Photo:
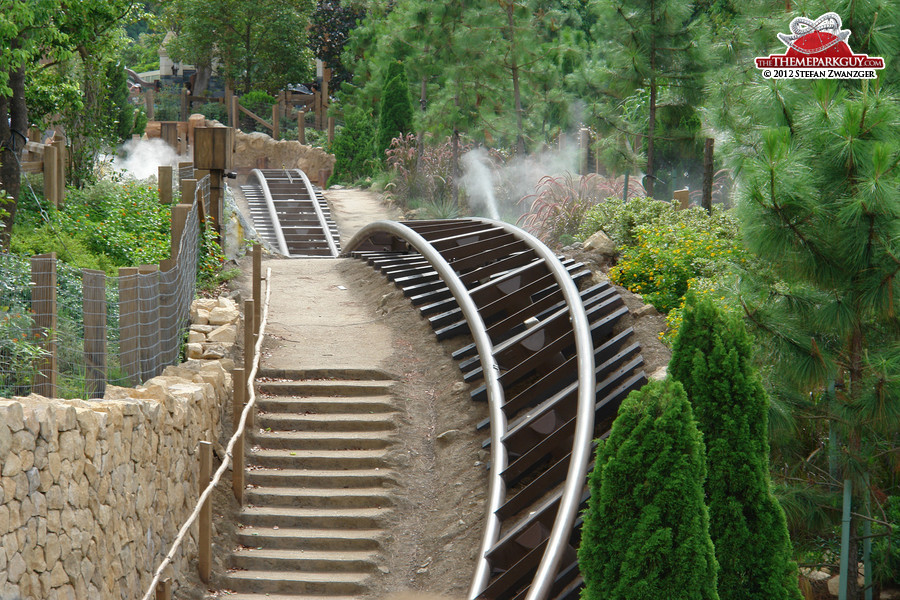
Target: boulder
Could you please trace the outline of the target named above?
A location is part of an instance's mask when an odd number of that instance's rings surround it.
[[[586,251],[595,252],[605,256],[615,256],[617,251],[615,242],[610,238],[601,230],[592,235],[584,243],[582,248]]]

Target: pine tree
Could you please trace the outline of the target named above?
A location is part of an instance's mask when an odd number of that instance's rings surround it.
[[[669,366],[669,375],[684,385],[705,444],[708,472],[705,487],[710,519],[710,532],[719,566],[718,579],[719,597],[723,600],[800,600],[797,565],[791,560],[792,549],[783,510],[771,492],[768,470],[768,400],[759,377],[752,363],[752,345],[743,323],[735,317],[723,314],[709,299],[697,302],[691,299],[687,305]]]
[[[372,147],[375,130],[372,117],[364,113],[361,109],[353,108],[346,113],[344,126],[335,137],[332,148],[336,159],[334,171],[329,181],[329,185],[341,182],[352,182],[360,178],[371,175],[373,170],[372,159],[373,152]]]
[[[703,443],[682,385],[676,381],[652,382],[629,395],[621,406],[609,437],[599,450],[595,468],[590,477],[591,496],[585,517],[578,557],[585,584],[582,600],[644,600],[650,598],[673,600],[716,600],[716,565],[713,546],[708,533],[708,516],[703,497],[703,483],[706,473]]]
[[[413,114],[408,81],[405,70],[402,63],[394,61],[390,66],[385,78],[382,96],[378,131],[375,143],[375,153],[377,158],[384,160],[385,152],[390,146],[392,140],[412,131],[413,127],[412,120]]]

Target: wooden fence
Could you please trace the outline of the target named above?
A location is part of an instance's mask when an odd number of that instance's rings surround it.
[[[38,132],[30,129],[29,137],[21,163],[21,171],[25,173],[42,173],[44,178],[44,194],[47,201],[58,207],[65,199],[67,152],[64,139],[56,137],[42,144]]]

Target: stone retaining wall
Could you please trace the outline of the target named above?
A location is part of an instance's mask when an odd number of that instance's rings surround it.
[[[35,395],[0,400],[0,600],[141,598],[156,569],[198,499],[198,441],[212,441],[222,455],[218,441],[227,398],[231,392],[231,358],[195,360],[165,369],[163,374],[134,389],[109,387],[104,400],[90,401],[50,399]],[[196,567],[196,525],[176,558],[172,586],[178,590],[179,574]]]

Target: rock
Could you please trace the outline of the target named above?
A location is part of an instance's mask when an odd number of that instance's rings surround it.
[[[9,430],[13,433],[20,431],[24,428],[24,412],[22,404],[20,402],[9,400],[0,400],[0,422],[5,422]]]
[[[460,432],[456,429],[451,429],[446,431],[445,431],[437,436],[436,440],[444,445],[450,444],[459,437]]]
[[[215,343],[202,344],[203,348],[201,358],[205,360],[215,360],[223,358],[227,354],[227,350],[223,344]]]
[[[650,380],[664,380],[667,376],[667,366],[662,366],[655,370],[650,376]]]
[[[205,324],[192,324],[190,330],[206,334],[214,330],[216,326]]]
[[[65,571],[61,562],[57,562],[50,573],[50,580],[49,580],[51,587],[59,587],[69,582],[69,578]]]
[[[237,321],[240,315],[236,307],[223,307],[219,306],[210,311],[208,317],[208,323],[212,325],[223,325],[232,323]]]
[[[11,446],[12,438],[10,430],[6,423],[0,419],[0,463],[5,462],[5,459],[10,450]]]
[[[455,382],[451,387],[451,392],[455,394],[460,394],[466,392],[468,388],[467,384],[464,382]]]
[[[645,316],[656,316],[660,314],[654,306],[650,304],[646,304],[636,310],[631,314],[636,318],[641,318]]]
[[[805,577],[811,581],[820,581],[828,579],[832,576],[828,573],[823,571],[815,570],[811,570],[803,574]]]
[[[202,358],[203,354],[203,348],[201,344],[197,343],[187,343],[186,346],[186,354],[189,359],[198,359]]]
[[[198,331],[194,331],[193,328],[188,334],[188,343],[201,343],[206,341],[206,335]]]
[[[226,324],[215,329],[206,336],[208,341],[213,342],[217,342],[225,344],[234,344],[237,336],[237,329],[235,325],[231,324]]]
[[[7,580],[13,583],[17,583],[25,572],[27,567],[26,563],[21,554],[15,553],[9,560],[7,570]]]
[[[615,242],[610,238],[601,230],[591,236],[584,242],[583,247],[584,250],[598,253],[604,256],[615,256],[617,251]]]

